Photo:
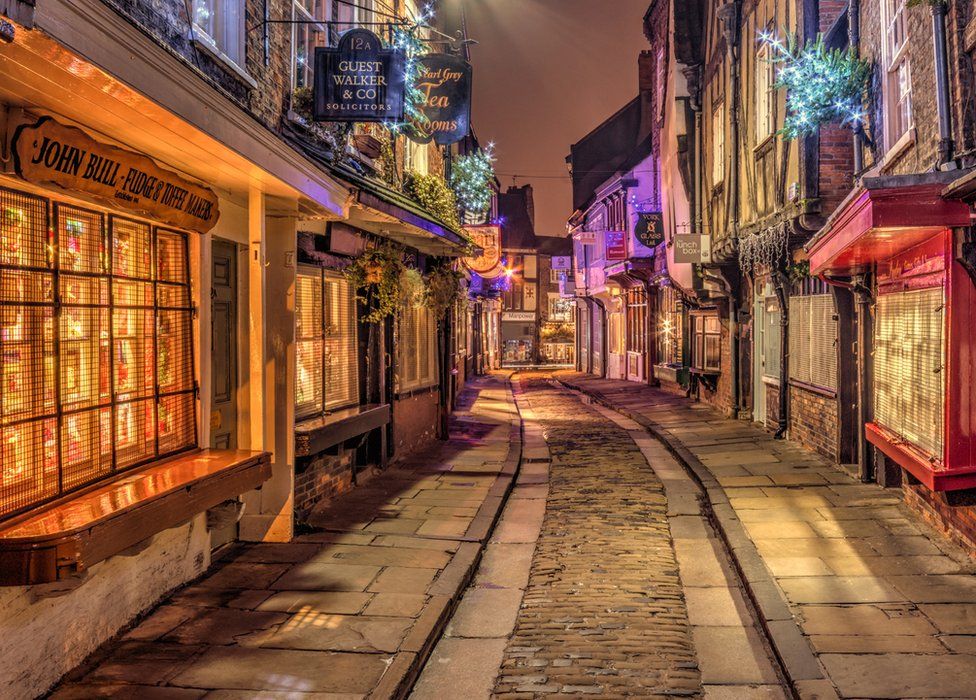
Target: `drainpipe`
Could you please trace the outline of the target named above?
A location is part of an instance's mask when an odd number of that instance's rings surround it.
[[[849,46],[854,52],[856,56],[859,55],[860,29],[859,0],[849,0],[848,9],[848,36]],[[859,129],[855,129],[853,135],[853,153],[854,173],[856,178],[861,173],[864,167],[863,158],[863,152],[861,146],[861,135]]]
[[[788,302],[789,294],[786,277],[781,271],[776,271],[773,275],[774,290],[781,310],[780,325],[781,361],[779,381],[780,385],[779,395],[778,427],[774,437],[779,440],[785,438],[789,423],[788,417],[789,401],[789,309]]]
[[[935,61],[937,101],[940,136],[938,162],[937,166],[940,167],[952,161],[954,149],[950,106],[946,31],[945,22],[947,7],[945,0],[937,0],[930,5],[932,17]]]

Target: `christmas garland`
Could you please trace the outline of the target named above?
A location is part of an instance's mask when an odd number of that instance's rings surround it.
[[[868,62],[857,57],[853,49],[827,49],[821,34],[812,42],[800,47],[794,35],[789,36],[786,44],[770,34],[762,33],[761,40],[773,50],[772,62],[782,66],[778,71],[774,87],[787,90],[787,113],[780,133],[787,139],[791,140],[815,133],[822,124],[834,121],[850,124],[856,129],[861,129],[865,115],[862,107],[863,97],[868,83],[870,68]]]
[[[436,174],[424,174],[412,172],[407,175],[403,184],[404,192],[413,198],[429,212],[455,231],[461,230],[457,204],[454,193],[447,184],[444,178]]]
[[[484,214],[490,210],[493,196],[492,184],[495,178],[492,149],[490,145],[486,150],[478,150],[469,155],[460,156],[453,161],[450,183],[458,203],[465,212],[476,214]]]
[[[402,50],[405,56],[405,91],[404,110],[405,124],[391,124],[391,130],[395,132],[401,128],[408,129],[423,140],[430,139],[430,121],[422,109],[426,106],[427,96],[421,85],[424,75],[424,68],[418,59],[428,53],[425,45],[418,35],[421,25],[417,24],[408,28],[400,26],[393,31],[393,44],[395,48]]]

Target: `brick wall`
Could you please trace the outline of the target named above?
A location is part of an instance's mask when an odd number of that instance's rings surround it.
[[[393,408],[395,457],[398,459],[412,455],[429,446],[437,440],[437,429],[439,421],[439,391],[434,391],[417,394],[394,402]]]
[[[346,492],[353,488],[353,450],[344,450],[338,455],[321,454],[312,458],[304,469],[296,470],[294,491],[295,495],[295,516],[298,523],[304,522],[316,505],[325,500]]]
[[[796,386],[791,386],[789,400],[790,414],[789,437],[835,463],[839,462],[839,419],[837,399]]]
[[[699,398],[703,401],[716,408],[727,416],[731,416],[733,412],[732,387],[731,339],[730,330],[731,324],[726,310],[719,313],[721,332],[720,364],[721,368],[714,391],[700,384]]]
[[[779,403],[780,399],[780,387],[775,385],[763,384],[763,389],[766,394],[766,404],[765,427],[769,430],[777,430],[779,425],[780,407]]]
[[[948,503],[945,494],[930,491],[926,486],[918,483],[907,483],[911,479],[905,479],[903,490],[906,503],[932,526],[970,552],[976,552],[976,506],[955,506]]]

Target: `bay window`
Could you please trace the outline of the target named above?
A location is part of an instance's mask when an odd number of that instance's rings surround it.
[[[15,513],[116,473],[194,447],[197,440],[188,244],[185,233],[0,188],[0,353],[3,359],[0,380],[0,517]]]
[[[296,277],[296,417],[303,418],[358,404],[359,394],[357,302],[354,286],[340,272],[310,268],[301,268]]]

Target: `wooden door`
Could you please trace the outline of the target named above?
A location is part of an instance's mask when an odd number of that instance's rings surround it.
[[[219,449],[233,449],[237,447],[237,366],[238,362],[237,319],[238,290],[237,273],[237,250],[234,244],[214,239],[212,251],[212,330],[211,363],[212,392],[211,407],[211,447]]]

